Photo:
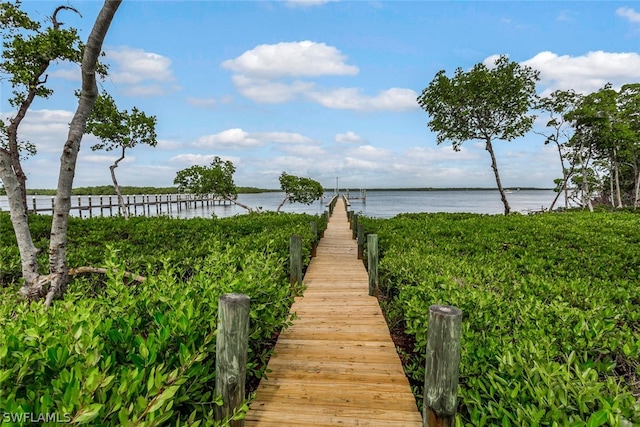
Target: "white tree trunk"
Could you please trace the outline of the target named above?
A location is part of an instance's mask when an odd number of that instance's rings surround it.
[[[114,187],[118,200],[120,210],[125,220],[129,219],[128,211],[126,206],[124,202],[124,199],[121,193],[115,174],[115,170],[118,166],[119,162],[125,158],[125,152],[126,148],[122,146],[122,152],[121,157],[116,160],[113,165],[109,167]]]
[[[29,286],[37,281],[39,273],[38,271],[37,256],[38,251],[33,242],[29,227],[27,211],[23,202],[23,196],[20,183],[12,167],[12,161],[10,156],[4,151],[0,149],[0,178],[3,182],[10,206],[10,215],[16,238],[20,255],[22,275],[26,285]]]
[[[579,156],[582,167],[582,187],[581,185],[582,193],[582,207],[588,206],[590,212],[593,212],[593,206],[591,202],[591,195],[589,186],[588,181],[588,174],[587,163],[584,158],[581,150]]]
[[[615,181],[616,197],[617,208],[622,208],[623,206],[622,202],[621,193],[619,173],[619,163],[617,157],[617,153],[614,146],[613,157],[613,161]]]
[[[45,305],[49,306],[54,298],[59,296],[64,292],[68,278],[68,274],[66,262],[66,248],[69,213],[71,205],[71,193],[78,154],[82,137],[85,131],[86,123],[97,98],[98,92],[95,73],[97,61],[102,49],[102,45],[112,20],[122,0],[106,0],[97,18],[86,45],[81,67],[82,71],[82,88],[77,110],[70,125],[67,141],[64,146],[61,159],[55,206],[51,231],[50,252],[50,271],[51,285],[47,293]]]

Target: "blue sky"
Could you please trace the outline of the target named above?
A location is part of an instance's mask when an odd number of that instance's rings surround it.
[[[558,89],[572,89],[585,93],[597,90],[609,81],[615,86],[640,81],[640,4],[632,2],[592,1],[450,1],[123,1],[103,46],[111,73],[102,86],[113,95],[120,109],[139,108],[158,118],[158,147],[139,146],[129,151],[116,173],[122,185],[171,186],[177,171],[195,164],[207,165],[215,155],[234,161],[236,185],[276,188],[281,171],[313,178],[332,189],[338,176],[341,187],[495,187],[488,154],[479,141],[467,141],[460,152],[454,152],[449,144],[437,145],[435,135],[428,130],[429,116],[417,106],[416,98],[442,68],[451,76],[457,67],[468,69],[478,62],[490,63],[500,53],[540,71],[539,94]],[[69,64],[58,64],[50,70],[48,80],[55,93],[50,99],[36,102],[22,126],[21,137],[37,145],[39,153],[25,162],[29,188],[56,188],[58,161],[76,103],[72,93],[80,84],[79,67]],[[532,133],[511,142],[496,142],[495,149],[503,183],[507,186],[553,187],[553,179],[562,176],[556,151],[543,143],[544,138]],[[88,134],[83,140],[74,186],[111,184],[108,166],[118,157],[111,152],[89,150],[95,139]],[[100,1],[25,1],[22,7],[34,17],[47,17],[59,3],[76,7],[84,17],[66,11],[59,16],[66,25],[78,28],[85,39],[101,6]],[[7,101],[11,88],[2,80],[0,114],[5,118],[12,114]]]

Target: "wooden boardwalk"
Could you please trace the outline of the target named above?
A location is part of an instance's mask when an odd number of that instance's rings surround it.
[[[246,418],[245,426],[279,427],[296,426],[422,426],[422,419],[376,298],[368,296],[368,277],[362,261],[357,259],[357,247],[348,224],[343,201],[339,199],[325,234],[318,247],[317,257],[312,259],[304,278],[307,287],[303,297],[297,299],[291,309],[299,318],[280,335],[268,366],[271,371],[261,382]]]

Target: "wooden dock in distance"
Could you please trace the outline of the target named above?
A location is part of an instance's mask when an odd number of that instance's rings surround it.
[[[332,217],[317,250],[317,257],[312,259],[304,278],[307,287],[303,296],[297,299],[291,310],[299,317],[280,336],[268,365],[268,378],[261,381],[245,421],[245,427],[348,426],[390,426],[415,427],[422,426],[422,420],[387,326],[376,298],[368,295],[368,277],[362,261],[357,259],[357,248],[347,221],[343,201],[339,199]]]

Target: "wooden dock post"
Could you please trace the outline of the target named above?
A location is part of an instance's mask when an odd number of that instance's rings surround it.
[[[367,253],[369,284],[369,295],[378,297],[378,283],[379,285],[378,276],[378,234],[367,234]]]
[[[358,222],[357,227],[357,258],[359,259],[363,259],[364,251],[365,235],[364,228],[364,224]]]
[[[293,284],[298,283],[302,283],[303,276],[302,273],[302,241],[301,236],[297,235],[292,235],[290,238],[290,283]]]
[[[457,392],[459,371],[462,311],[456,307],[437,305],[433,305],[429,307],[428,339],[426,353],[424,398],[423,409],[423,427],[455,427],[456,423]]]
[[[315,221],[311,221],[310,224],[311,229],[313,237],[311,255],[311,257],[316,257],[317,253],[318,237],[318,231],[317,222]]]
[[[352,217],[351,225],[352,235],[352,239],[356,239],[357,235],[357,234],[358,214],[353,214]]]
[[[233,414],[234,410],[241,406],[245,398],[245,387],[249,329],[249,319],[250,299],[247,295],[236,293],[231,293],[220,296],[218,310],[218,334],[216,340],[216,362],[215,395],[222,396],[223,404],[215,408],[216,420],[221,420]],[[244,419],[230,421],[229,426],[234,427],[244,427]]]

